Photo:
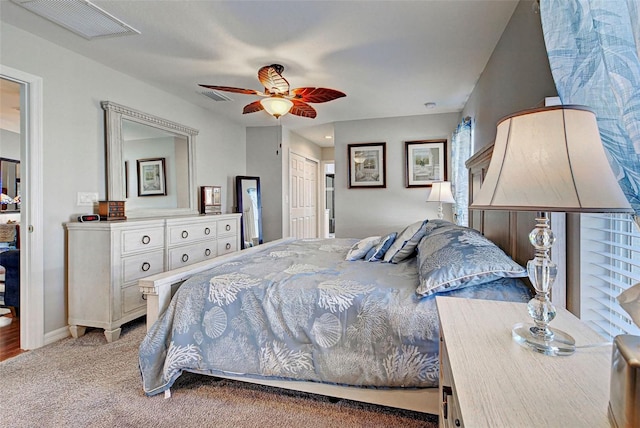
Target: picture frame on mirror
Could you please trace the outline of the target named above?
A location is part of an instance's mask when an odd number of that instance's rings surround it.
[[[138,196],[167,196],[166,180],[165,158],[150,158],[146,159],[137,159]]]

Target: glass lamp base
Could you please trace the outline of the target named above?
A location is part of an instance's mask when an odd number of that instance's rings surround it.
[[[512,331],[512,337],[519,344],[532,350],[546,355],[555,356],[565,356],[573,354],[576,350],[575,341],[572,336],[558,329],[549,328],[553,333],[553,337],[547,340],[533,333],[536,326],[531,323],[518,323],[513,326]]]

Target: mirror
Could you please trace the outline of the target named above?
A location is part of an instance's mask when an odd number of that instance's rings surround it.
[[[2,194],[0,196],[0,212],[4,213],[15,212],[20,212],[21,195],[20,182],[20,161],[6,158],[0,158],[0,185]]]
[[[125,215],[131,218],[197,214],[194,153],[197,130],[108,101],[100,103],[105,111],[107,194],[107,199],[113,201],[125,201]]]
[[[242,213],[241,236],[242,249],[249,248],[263,243],[262,234],[261,207],[260,182],[259,177],[243,176],[236,176],[236,190],[237,212]]]

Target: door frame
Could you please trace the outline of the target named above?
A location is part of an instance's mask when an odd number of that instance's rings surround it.
[[[21,97],[21,174],[25,179],[21,190],[24,202],[21,207],[20,220],[20,235],[21,249],[20,266],[21,284],[20,293],[20,340],[22,349],[35,349],[44,345],[44,315],[43,216],[43,78],[0,64],[0,77],[22,84]]]

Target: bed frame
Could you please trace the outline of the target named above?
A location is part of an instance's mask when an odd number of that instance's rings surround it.
[[[433,414],[438,414],[440,402],[438,388],[408,389],[404,390],[396,389],[385,389],[359,388],[314,382],[259,379],[247,378],[230,375],[217,375],[217,377],[304,392],[345,399]],[[181,268],[154,275],[140,280],[139,285],[147,301],[147,330],[152,326],[159,316],[168,306],[173,294],[183,281],[195,274],[255,252],[264,250],[284,242],[294,240],[290,238],[285,238],[233,253],[229,254]],[[169,397],[171,393],[165,393],[165,397]]]
[[[339,398],[438,415],[441,401],[438,388],[406,389],[386,389],[360,388],[302,381],[287,381],[246,378],[228,375],[218,377]],[[285,238],[258,246],[145,278],[139,281],[139,285],[147,301],[147,330],[157,320],[159,315],[168,307],[171,297],[184,280],[193,275],[235,259],[288,241],[293,238]],[[498,211],[485,212],[477,211],[470,211],[470,226],[482,232],[516,260],[529,256],[529,247],[516,241],[515,236],[528,236],[529,230],[521,233],[518,223],[531,229],[532,222],[527,218],[522,218],[526,213],[514,213]],[[470,173],[470,199],[478,190],[488,166],[492,151],[492,146],[474,155],[467,163]]]

